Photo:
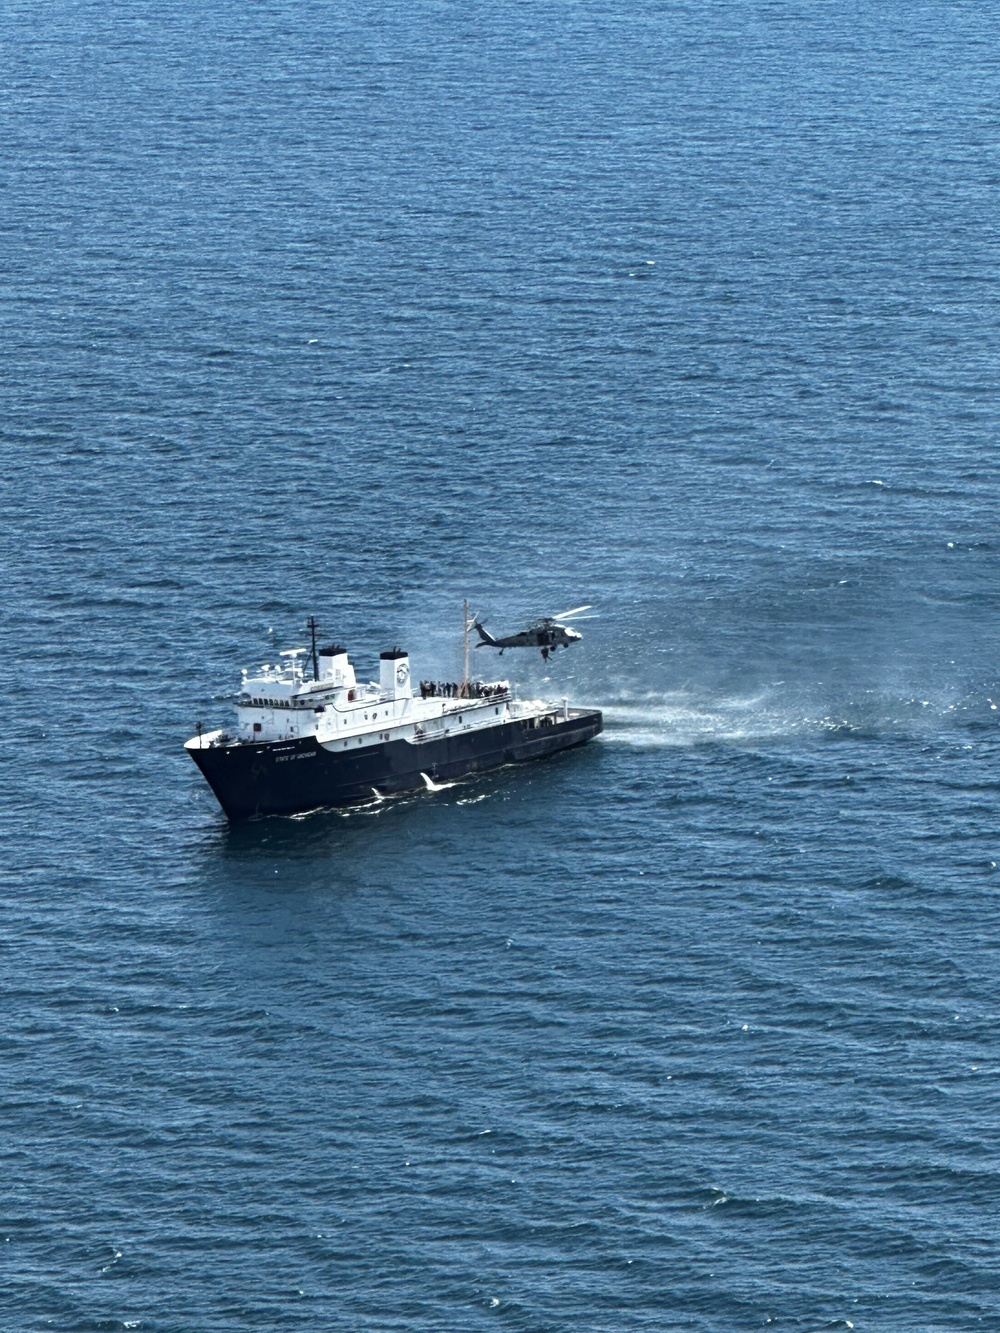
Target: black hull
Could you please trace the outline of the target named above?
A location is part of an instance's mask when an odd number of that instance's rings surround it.
[[[453,779],[511,764],[530,761],[585,743],[600,732],[604,721],[599,710],[569,709],[569,716],[537,727],[532,719],[513,720],[494,727],[475,729],[424,742],[392,741],[340,751],[328,751],[313,738],[258,744],[251,743],[188,749],[189,753],[212,788],[227,817],[234,822],[266,815],[289,815],[323,807],[338,807],[372,799],[373,788],[383,795],[424,787],[423,773],[433,780]]]

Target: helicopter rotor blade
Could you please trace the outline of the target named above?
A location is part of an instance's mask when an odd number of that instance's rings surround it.
[[[551,618],[557,620],[569,619],[576,616],[581,612],[586,611],[591,609],[591,604],[588,604],[557,613]]]

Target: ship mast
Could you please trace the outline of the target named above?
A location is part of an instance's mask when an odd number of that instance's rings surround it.
[[[467,692],[467,688],[469,683],[469,656],[470,652],[469,641],[470,622],[469,613],[469,604],[466,598],[463,604],[464,667],[463,682],[462,681],[463,695]]]
[[[314,681],[319,679],[317,652],[317,623],[314,616],[310,616],[307,622],[307,627],[311,633],[311,655],[313,670],[313,677]]]

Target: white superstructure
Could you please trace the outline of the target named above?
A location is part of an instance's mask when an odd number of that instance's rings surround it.
[[[280,742],[311,737],[331,752],[401,740],[417,744],[518,719],[535,717],[555,720],[559,710],[552,703],[518,701],[512,697],[509,682],[411,682],[409,655],[398,648],[381,654],[379,681],[359,682],[346,650],[332,645],[316,651],[315,660],[308,649],[292,649],[280,654],[278,664],[267,664],[252,672],[244,669],[236,709],[236,730],[207,733],[191,739],[193,745],[221,745]]]

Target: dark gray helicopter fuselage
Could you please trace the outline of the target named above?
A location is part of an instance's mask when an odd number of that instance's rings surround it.
[[[561,646],[566,648],[583,638],[582,634],[552,619],[544,619],[524,630],[508,636],[497,638],[489,634],[478,620],[473,624],[480,636],[480,641],[475,647],[487,646],[498,649],[501,655],[506,648],[540,648],[543,660],[547,660],[550,652]]]

